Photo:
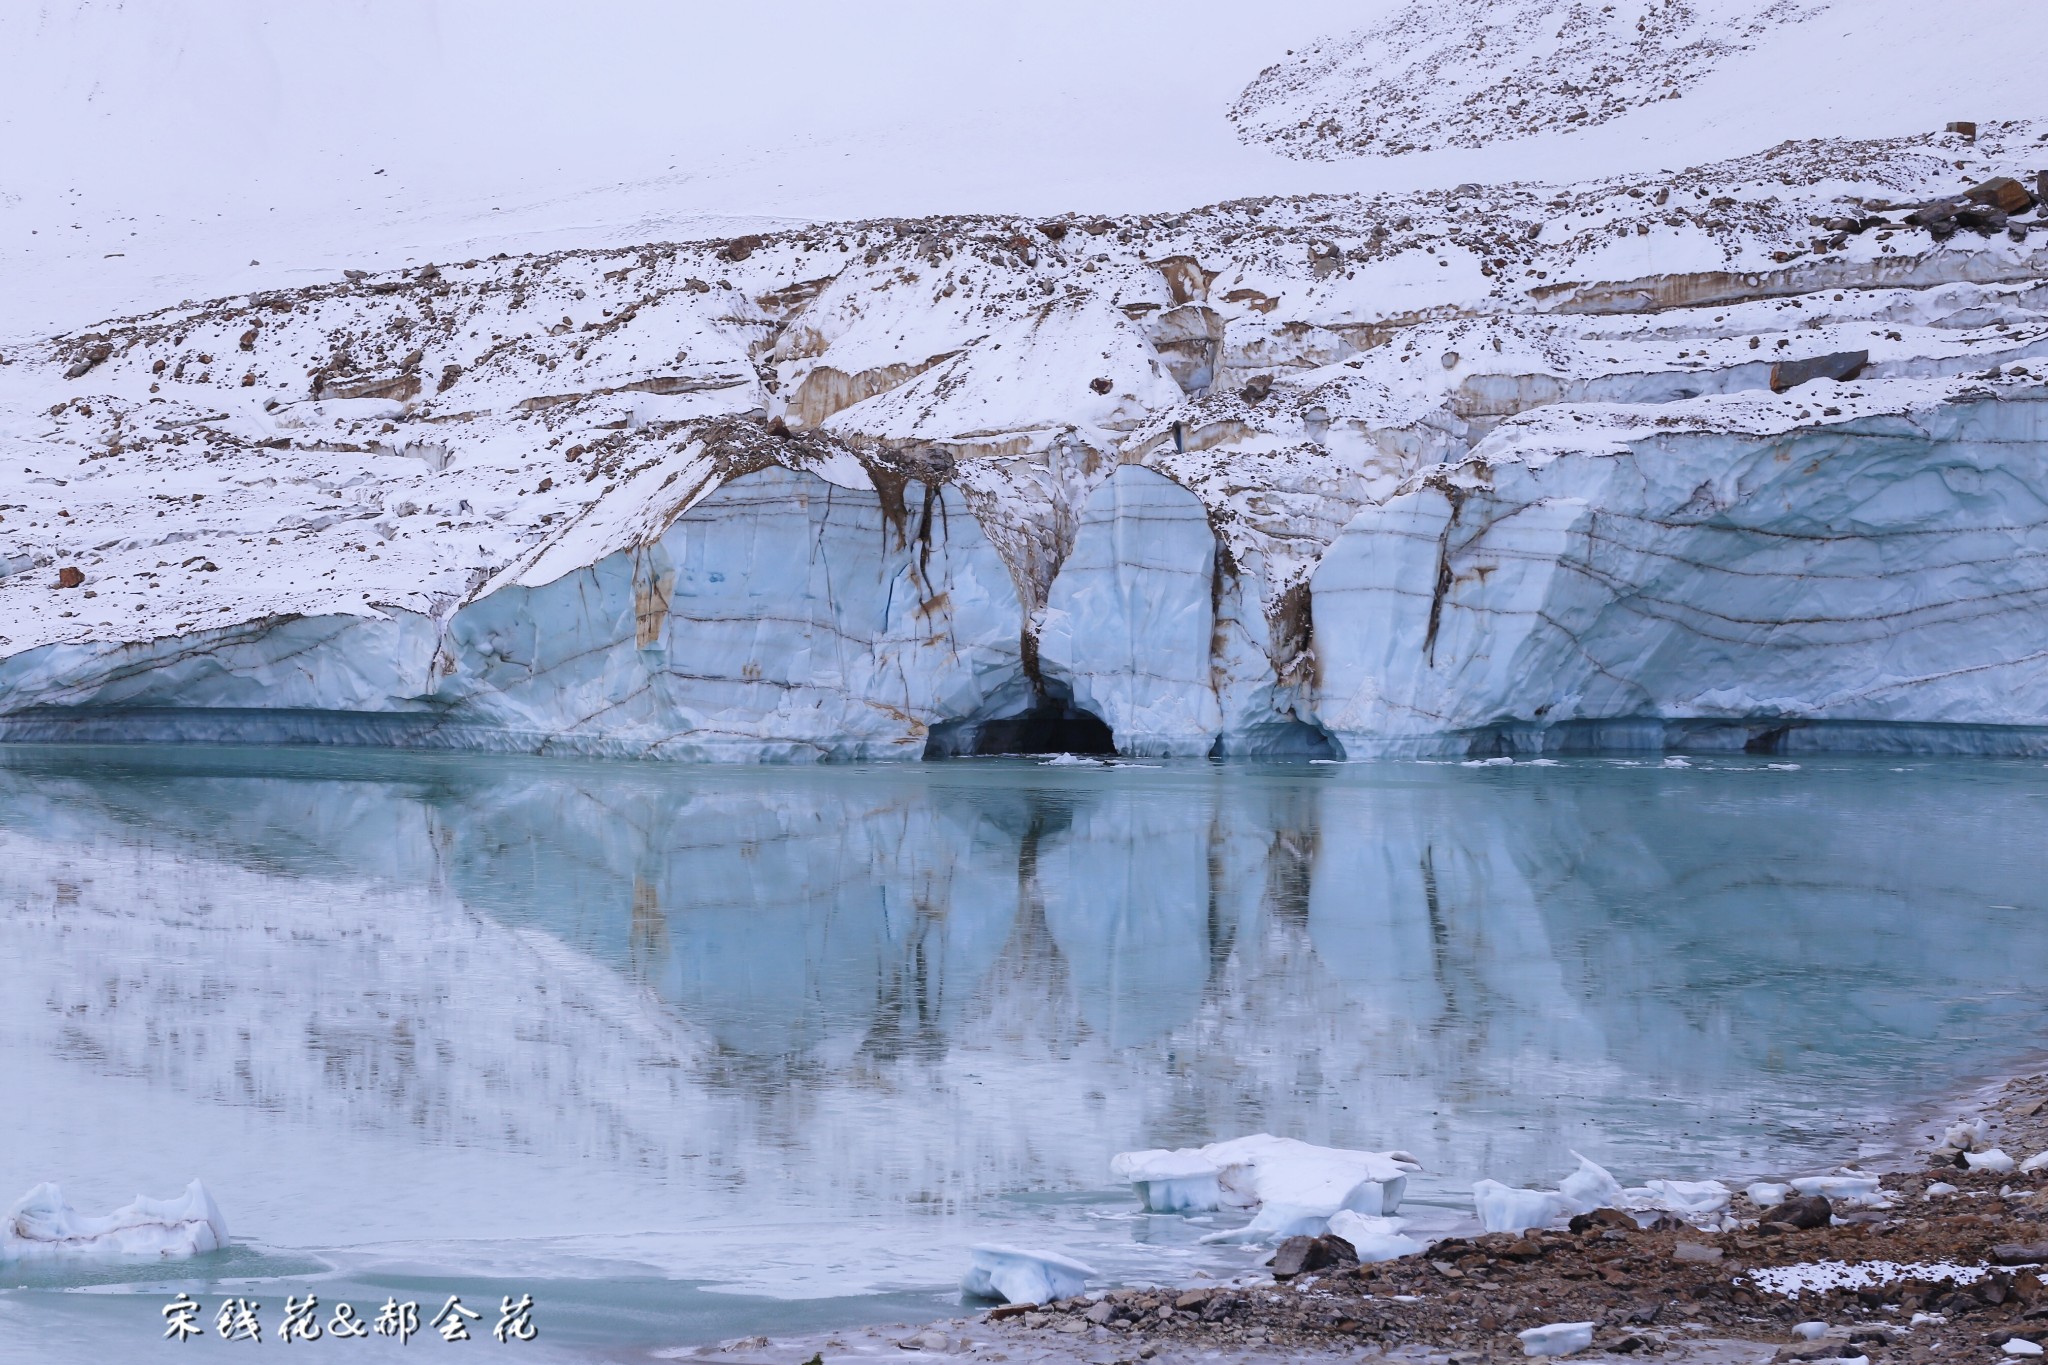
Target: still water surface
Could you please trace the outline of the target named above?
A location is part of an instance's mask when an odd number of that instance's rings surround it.
[[[1411,1149],[1428,1165],[1408,1211],[1447,1225],[1475,1177],[1552,1183],[1578,1148],[1629,1180],[1799,1172],[1877,1149],[1898,1112],[2033,1055],[2046,1035],[2048,771],[2035,762],[1701,758],[1689,770],[1598,758],[1490,769],[1436,764],[1047,767],[1022,759],[856,768],[711,768],[323,751],[16,747],[0,754],[0,1201],[49,1178],[85,1213],[206,1180],[238,1246],[175,1270],[0,1271],[0,1358],[63,1358],[152,1352],[169,1294],[256,1296],[274,1321],[288,1292],[373,1310],[388,1297],[495,1309],[501,1294],[533,1293],[542,1337],[518,1358],[644,1359],[650,1346],[953,1311],[967,1245],[989,1239],[1064,1250],[1126,1280],[1242,1270],[1251,1254],[1192,1241],[1213,1226],[1137,1216],[1105,1171],[1115,1151],[1269,1131],[1337,1145]],[[377,1343],[325,1341],[307,1354],[381,1357]]]

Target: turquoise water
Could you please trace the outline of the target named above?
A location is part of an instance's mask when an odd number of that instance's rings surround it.
[[[156,1338],[169,1295],[259,1297],[268,1327],[291,1292],[373,1311],[386,1297],[487,1308],[531,1292],[542,1337],[521,1358],[644,1359],[648,1350],[754,1333],[947,1314],[969,1244],[989,1239],[1066,1251],[1123,1280],[1243,1270],[1252,1254],[1193,1242],[1216,1225],[1138,1216],[1105,1172],[1114,1151],[1271,1131],[1339,1145],[1411,1149],[1426,1165],[1411,1212],[1448,1227],[1472,1179],[1553,1182],[1578,1148],[1628,1180],[1798,1173],[1886,1147],[1898,1113],[2033,1056],[2043,1045],[2048,767],[1992,760],[1697,758],[1689,769],[1589,757],[1548,766],[1188,764],[1086,768],[997,759],[869,768],[702,768],[300,749],[0,748],[0,1087],[12,1098],[0,1148],[0,1200],[52,1179],[88,1214],[204,1179],[237,1238],[230,1252],[173,1267],[0,1270],[0,1358],[117,1356]]]

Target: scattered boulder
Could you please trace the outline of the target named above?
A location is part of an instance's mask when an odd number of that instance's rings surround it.
[[[1834,353],[1802,360],[1783,361],[1772,365],[1769,381],[1772,392],[1783,393],[1810,381],[1823,378],[1844,382],[1855,379],[1867,365],[1869,357],[1867,349],[1850,352]]]
[[[58,571],[57,580],[57,587],[64,589],[80,587],[84,581],[84,576],[81,570],[74,566],[64,566]]]
[[[1966,191],[1963,197],[1973,203],[1996,209],[2008,215],[2023,213],[2035,205],[2035,197],[2017,179],[1998,175]]]
[[[720,254],[722,258],[730,262],[744,261],[764,243],[762,237],[755,234],[748,234],[730,240]]]
[[[1991,1259],[1997,1264],[2010,1266],[2019,1265],[2035,1265],[2048,1263],[2048,1243],[2006,1243],[1992,1246]]]
[[[1299,1236],[1285,1239],[1276,1251],[1271,1266],[1271,1272],[1277,1281],[1343,1264],[1357,1264],[1357,1254],[1350,1243],[1333,1235],[1325,1234],[1317,1237]]]
[[[1269,374],[1261,374],[1251,378],[1240,391],[1239,395],[1245,403],[1256,405],[1270,395],[1273,383],[1273,376]]]
[[[1944,131],[1949,133],[1956,134],[1971,140],[1975,139],[1977,135],[1977,125],[1974,121],[1965,120],[1948,122]]]
[[[1589,1212],[1573,1215],[1567,1226],[1572,1233],[1583,1233],[1591,1229],[1609,1228],[1632,1232],[1638,1230],[1639,1225],[1630,1215],[1620,1210],[1609,1207],[1601,1207]],[[1540,1248],[1522,1238],[1523,1243],[1540,1253]]]
[[[1774,1224],[1783,1225],[1795,1230],[1805,1230],[1829,1226],[1833,1216],[1832,1206],[1826,1196],[1810,1195],[1790,1199],[1765,1211],[1760,1218],[1760,1224],[1766,1228]]]

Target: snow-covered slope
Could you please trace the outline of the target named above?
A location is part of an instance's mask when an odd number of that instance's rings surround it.
[[[2047,723],[2023,629],[2039,597],[2048,223],[2034,208],[2048,124],[2012,119],[1965,133],[1794,142],[1677,172],[1391,192],[1233,198],[1196,211],[864,218],[676,244],[469,256],[153,310],[0,351],[0,436],[15,474],[0,509],[0,705],[6,733],[335,738],[712,757],[899,756],[1016,742],[1020,725],[1102,721],[1129,752],[1378,752],[1604,740],[1778,743],[1806,723],[1993,725],[2023,738]],[[1722,62],[1769,58],[1820,18],[1729,3],[1684,21],[1750,25]],[[1600,128],[1519,144],[1583,157]],[[1684,106],[1719,75],[1606,127]],[[1911,217],[1980,185],[1982,202]]]

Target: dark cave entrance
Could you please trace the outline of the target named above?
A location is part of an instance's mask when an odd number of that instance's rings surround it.
[[[933,728],[925,751],[928,759],[969,756],[1076,754],[1090,756],[1110,756],[1117,752],[1113,732],[1098,716],[1057,699],[1047,699],[1031,710],[1014,716],[977,722],[953,722]]]

